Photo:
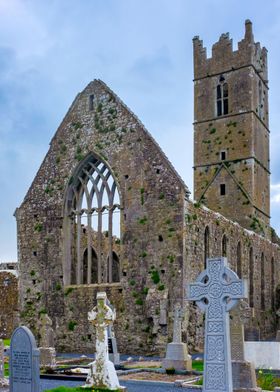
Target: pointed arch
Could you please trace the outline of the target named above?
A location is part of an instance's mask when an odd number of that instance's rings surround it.
[[[261,258],[261,310],[265,310],[265,271],[264,265],[265,257],[264,259],[264,254],[262,251]]]
[[[110,168],[103,160],[93,154],[89,154],[78,166],[70,182],[66,193],[64,215],[64,232],[65,236],[64,245],[64,280],[65,284],[80,284],[103,283],[106,281],[108,275],[108,282],[112,282],[113,246],[113,238],[120,237],[120,219],[113,219],[116,214],[120,215],[120,197],[116,181]],[[105,258],[103,250],[105,247],[108,252],[108,266]],[[85,242],[87,250],[83,252],[82,246]],[[73,265],[75,271],[73,274]]]
[[[112,281],[115,282],[119,282],[120,280],[120,270],[119,259],[118,255],[114,252],[113,253],[112,273]]]
[[[222,238],[221,249],[222,247],[221,251],[222,249],[222,255],[223,257],[227,257],[227,242],[228,244],[227,236],[224,234]]]
[[[237,274],[239,278],[242,278],[242,256],[241,252],[242,252],[241,246],[241,242],[239,241],[237,245]]]
[[[274,257],[272,257],[271,262],[271,308],[274,309],[275,307],[275,264]]]
[[[253,249],[251,246],[249,253],[249,301],[250,307],[254,308],[254,258]]]
[[[204,233],[204,269],[206,269],[206,261],[208,257],[209,259],[210,252],[209,254],[210,248],[210,233],[209,226],[206,226]]]

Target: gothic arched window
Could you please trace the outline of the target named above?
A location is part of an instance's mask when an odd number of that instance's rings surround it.
[[[271,308],[274,309],[275,305],[275,264],[274,259],[272,256],[271,263]]]
[[[239,241],[237,245],[237,274],[240,279],[242,276],[242,264],[241,247],[241,242]]]
[[[222,238],[222,255],[223,257],[227,257],[227,238],[225,234],[224,234]]]
[[[249,303],[250,307],[254,307],[254,262],[253,249],[251,246],[249,254]]]
[[[217,116],[220,116],[228,114],[228,103],[229,105],[228,98],[228,84],[224,82],[223,81],[225,79],[221,78],[220,77],[220,81],[222,80],[222,83],[218,84],[217,87],[216,92],[217,112]]]
[[[264,259],[264,253],[262,253],[261,256],[261,309],[264,310],[265,310],[265,276]]]
[[[209,241],[210,233],[209,228],[207,225],[204,232],[204,267],[206,270],[206,261],[208,257],[209,259]]]
[[[64,248],[64,278],[65,284],[86,284],[112,282],[114,273],[114,279],[120,279],[119,269],[117,274],[113,272],[115,263],[113,245],[120,236],[120,204],[119,195],[116,183],[112,173],[109,168],[103,161],[96,157],[90,155],[79,165],[68,189],[66,198],[64,224],[64,235],[65,239]]]

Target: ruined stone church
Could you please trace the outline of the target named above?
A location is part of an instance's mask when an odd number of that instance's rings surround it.
[[[228,34],[223,34],[212,49],[212,55],[209,59],[199,37],[194,38],[194,203],[190,198],[190,192],[164,153],[140,121],[104,82],[96,79],[78,94],[51,141],[49,150],[33,182],[16,214],[18,233],[20,304],[22,322],[30,326],[35,334],[39,334],[38,320],[41,313],[47,313],[52,320],[55,331],[56,348],[61,351],[92,352],[94,333],[87,320],[87,313],[95,304],[96,292],[105,290],[118,315],[115,330],[120,353],[158,354],[163,352],[172,334],[172,311],[178,302],[184,307],[183,337],[193,351],[201,346],[203,323],[202,313],[186,301],[186,286],[204,269],[206,257],[227,256],[230,267],[241,277],[248,280],[248,300],[255,313],[250,325],[260,328],[262,339],[275,333],[276,321],[275,312],[279,306],[277,294],[280,255],[277,235],[270,225],[270,200],[269,133],[267,62],[267,50],[254,41],[251,21],[245,21],[245,37],[238,44],[238,49],[234,51]]]

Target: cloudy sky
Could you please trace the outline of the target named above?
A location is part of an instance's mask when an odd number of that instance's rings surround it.
[[[269,55],[271,153],[271,203],[272,225],[280,231],[280,156],[278,152],[280,139],[280,93],[280,0],[269,0],[269,7],[259,0],[171,0],[0,0],[0,178],[1,182],[0,205],[0,261],[16,260],[16,227],[13,213],[20,204],[46,152],[51,138],[74,98],[92,79],[99,78],[106,82],[138,116],[156,139],[192,191],[192,124],[193,116],[192,55],[192,37],[199,34],[211,55],[211,44],[217,41],[221,33],[229,31],[235,47],[244,34],[244,20],[252,19],[255,39],[268,48]]]

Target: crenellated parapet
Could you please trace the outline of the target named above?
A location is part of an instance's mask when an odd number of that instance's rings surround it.
[[[197,36],[193,37],[194,57],[194,80],[218,74],[248,66],[253,66],[257,72],[266,83],[267,79],[267,50],[265,47],[261,47],[259,42],[255,43],[252,28],[252,23],[250,20],[246,20],[245,25],[245,34],[243,39],[238,44],[238,49],[234,52],[232,40],[229,36],[229,33],[225,33],[220,36],[219,41],[212,46],[212,56],[208,59],[206,49],[203,45],[203,41]],[[231,68],[228,70],[228,64],[231,64]]]

